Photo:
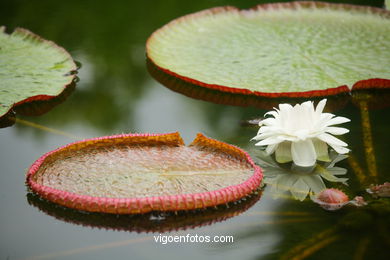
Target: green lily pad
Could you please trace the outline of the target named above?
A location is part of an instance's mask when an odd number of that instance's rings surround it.
[[[308,97],[330,95],[349,92],[356,83],[362,88],[373,87],[373,80],[379,81],[379,87],[390,87],[390,32],[390,12],[383,9],[339,4],[328,4],[316,2],[294,2],[290,3],[261,5],[248,10],[242,10],[232,7],[219,7],[184,16],[169,23],[152,34],[147,43],[147,54],[150,71],[157,70],[160,74],[159,81],[164,82],[168,81],[161,73],[193,86],[206,88],[214,91],[239,95],[263,97]],[[185,92],[186,86],[178,86],[171,82],[174,90],[190,95],[194,90]]]
[[[4,116],[17,106],[28,102],[42,100],[49,100],[61,94],[72,82],[75,77],[76,65],[69,54],[62,48],[51,42],[40,37],[25,29],[18,28],[12,33],[8,35],[5,31],[5,27],[0,27],[0,118]]]

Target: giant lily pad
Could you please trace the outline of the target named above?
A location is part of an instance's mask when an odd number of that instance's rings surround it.
[[[46,154],[34,163],[28,172],[27,181],[32,190],[44,198],[67,207],[94,212],[117,213],[143,213],[151,211],[171,211],[203,208],[226,203],[237,200],[249,194],[258,187],[262,179],[262,174],[260,168],[254,164],[249,155],[239,148],[205,137],[200,133],[190,146],[185,146],[179,135],[175,133],[162,135],[134,134],[97,138],[74,143],[58,149]]]
[[[349,93],[354,86],[358,88],[390,88],[390,12],[385,9],[339,4],[329,4],[317,2],[294,2],[290,3],[260,5],[248,10],[242,10],[232,7],[219,7],[184,16],[173,21],[154,32],[147,42],[147,54],[149,69],[156,78],[165,85],[184,94],[207,100],[206,95],[211,95],[216,103],[244,104],[252,101],[251,97],[310,97]],[[212,92],[199,94],[197,89],[206,89]],[[245,100],[239,102],[232,96],[239,96]],[[219,100],[215,93],[223,94]]]
[[[36,101],[48,100],[58,96],[70,85],[75,77],[76,65],[69,54],[62,48],[50,41],[43,39],[29,31],[24,29],[18,28],[11,34],[7,34],[4,27],[0,27],[0,118],[10,112],[13,108],[25,103]]]

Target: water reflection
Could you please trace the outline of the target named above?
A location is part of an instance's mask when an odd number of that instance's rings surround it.
[[[79,72],[80,81],[74,93],[62,104],[40,117],[26,119],[82,137],[87,137],[134,131],[160,131],[180,130],[185,138],[190,141],[196,132],[203,132],[211,137],[246,148],[256,129],[239,127],[239,121],[263,115],[266,111],[251,107],[230,107],[188,98],[173,92],[155,82],[146,71],[143,46],[148,36],[163,24],[179,16],[213,6],[230,4],[246,8],[258,4],[258,0],[248,1],[210,0],[188,1],[153,1],[153,9],[149,1],[124,1],[114,4],[97,1],[9,1],[0,8],[0,17],[9,30],[17,26],[24,27],[65,47],[83,66]],[[253,208],[262,210],[268,204],[272,213],[264,222],[260,215],[252,216],[250,224],[246,216],[238,216],[225,223],[236,231],[234,244],[230,250],[225,247],[216,254],[209,245],[181,246],[175,245],[168,249],[159,247],[155,243],[100,250],[79,255],[74,258],[93,259],[109,258],[114,259],[123,259],[139,254],[145,259],[160,257],[164,259],[182,257],[189,259],[209,258],[220,259],[222,254],[227,259],[279,259],[282,255],[287,259],[310,257],[317,259],[388,259],[390,210],[380,210],[389,198],[382,198],[364,209],[345,208],[336,212],[327,212],[308,200],[270,199],[266,189],[262,198]],[[0,142],[4,150],[0,157],[2,167],[0,195],[2,232],[0,251],[0,258],[20,258],[57,250],[64,250],[129,238],[127,231],[121,232],[83,228],[77,225],[84,225],[119,230],[136,231],[134,226],[127,223],[129,219],[123,218],[122,225],[115,226],[116,218],[112,217],[107,221],[100,219],[92,223],[84,222],[88,218],[83,213],[65,210],[49,211],[35,201],[28,199],[35,207],[26,204],[24,180],[25,169],[41,155],[72,140],[39,129],[17,125],[17,127],[1,129]],[[350,133],[346,138],[352,149],[352,156],[336,164],[348,170],[350,196],[363,195],[371,183],[375,183],[369,174],[365,160],[360,111],[349,103],[336,113],[351,118]],[[374,101],[383,99],[374,106],[369,104],[372,133],[379,183],[389,182],[390,162],[388,156],[389,130],[389,108],[376,110],[390,104],[387,94],[378,91]],[[384,0],[352,1],[345,2],[364,3],[380,7]],[[277,215],[294,212],[302,213],[290,221]],[[139,221],[144,233],[147,228],[144,220]],[[206,226],[209,220],[202,222],[201,214],[196,217]],[[174,252],[171,257],[166,255],[168,250]],[[350,220],[341,222],[347,214]],[[37,212],[36,208],[43,210],[46,214]],[[263,255],[269,251],[274,252],[268,256]],[[219,207],[214,213],[225,210]],[[73,223],[78,226],[68,225],[65,221]],[[333,182],[336,187],[343,182]],[[214,227],[207,226],[207,232]],[[196,119],[192,117],[196,110]],[[68,214],[76,218],[67,218]],[[196,225],[196,219],[190,225]],[[345,175],[334,175],[341,178]]]
[[[307,222],[302,225],[274,226],[279,232],[283,238],[275,249],[275,253],[269,256],[270,259],[303,259],[311,257],[317,257],[324,259],[337,257],[337,259],[363,259],[367,258],[388,259],[386,249],[390,244],[388,232],[390,225],[390,203],[388,198],[375,198],[376,194],[370,189],[371,197],[366,191],[370,183],[380,183],[389,179],[389,175],[387,170],[389,164],[384,153],[384,142],[389,141],[386,132],[388,128],[388,121],[384,120],[388,105],[387,99],[390,92],[383,90],[353,92],[354,103],[359,110],[360,118],[355,116],[351,125],[351,141],[352,151],[347,159],[334,157],[332,162],[303,172],[289,165],[284,166],[276,164],[272,158],[260,156],[258,162],[265,170],[265,181],[270,183],[270,190],[280,197],[283,202],[280,211],[298,209],[313,213],[318,219],[315,223]],[[338,187],[346,183],[346,168],[337,167],[336,164],[346,166],[350,172],[348,183],[347,193],[351,198],[357,195],[362,197],[369,203],[361,207],[344,207],[340,211],[331,213],[318,211],[319,207],[308,200],[303,202],[288,199],[280,194],[288,192],[297,199],[301,199],[325,186],[323,179]],[[241,235],[245,238],[262,235],[265,231],[261,228]],[[290,190],[286,184],[294,186],[298,180],[302,180],[296,188],[303,190],[302,194]],[[373,186],[375,190],[382,186],[385,191],[388,184]],[[315,182],[311,173],[317,174]],[[308,182],[307,175],[311,176]],[[348,106],[350,110],[353,106]]]
[[[366,103],[369,110],[372,110],[383,109],[389,106],[390,106],[390,89],[388,88],[374,88],[372,89],[361,89],[353,90],[351,94],[352,94],[352,103],[358,107],[360,107],[362,103]]]
[[[127,215],[122,215],[98,213],[94,213],[79,211],[64,207],[58,205],[43,199],[31,192],[26,195],[28,203],[43,212],[60,220],[78,225],[108,229],[141,233],[142,232],[156,232],[161,233],[182,230],[192,229],[224,221],[228,219],[239,215],[247,210],[260,200],[262,193],[260,189],[250,195],[238,201],[216,207],[193,211],[165,212],[154,212],[146,214]]]
[[[258,226],[250,230],[245,230],[235,235],[245,241],[263,236],[268,233],[278,231],[282,238],[274,249],[272,254],[268,255],[265,259],[316,259],[326,259],[330,258],[345,259],[369,259],[388,259],[386,249],[390,244],[388,232],[390,225],[390,201],[385,197],[378,196],[373,192],[366,193],[364,184],[353,185],[347,189],[349,194],[363,196],[368,203],[358,207],[352,206],[344,207],[336,212],[326,212],[309,200],[300,201],[310,193],[314,193],[325,187],[323,179],[331,182],[335,185],[344,185],[348,179],[343,177],[346,173],[346,169],[334,165],[338,163],[343,164],[346,156],[338,156],[332,155],[332,161],[319,167],[317,166],[310,169],[298,169],[290,164],[286,167],[279,165],[270,157],[261,152],[257,151],[253,157],[264,169],[265,181],[270,186],[271,194],[276,195],[281,203],[275,214],[298,210],[302,214],[308,214],[311,218],[306,219],[302,217],[302,224],[283,225],[277,222],[271,227]],[[389,184],[385,184],[370,187],[375,190],[388,191]],[[350,175],[350,182],[356,184],[356,175]],[[287,191],[296,199],[290,200],[291,196],[283,196]],[[382,177],[388,178],[388,174],[383,173]],[[302,185],[294,185],[294,182],[301,182]],[[291,189],[296,186],[296,190]],[[275,222],[279,218],[274,218]]]
[[[348,178],[338,177],[347,174],[347,169],[335,166],[336,163],[347,158],[347,156],[334,153],[330,154],[331,161],[321,164],[318,163],[311,167],[300,167],[292,163],[286,164],[280,164],[275,161],[272,156],[266,154],[264,150],[259,150],[252,153],[254,159],[264,170],[264,182],[271,186],[270,192],[276,197],[284,197],[286,192],[291,194],[293,198],[302,201],[309,195],[312,197],[326,188],[324,181],[324,179],[330,182],[342,183],[346,185]]]

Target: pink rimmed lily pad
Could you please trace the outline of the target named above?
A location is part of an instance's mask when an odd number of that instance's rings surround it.
[[[352,90],[390,88],[390,12],[384,9],[340,4],[330,4],[318,2],[293,2],[287,3],[259,5],[249,10],[242,10],[232,7],[219,7],[184,16],[174,20],[153,33],[147,42],[148,68],[154,77],[168,87],[186,95],[219,103],[237,105],[258,105],[266,98],[302,98],[349,94]]]
[[[27,183],[33,192],[48,200],[67,207],[85,211],[124,214],[135,213],[143,213],[153,211],[166,211],[189,210],[219,205],[238,200],[249,194],[259,186],[262,179],[261,169],[255,165],[247,153],[237,147],[215,140],[211,139],[199,134],[189,146],[185,146],[183,141],[178,133],[153,135],[149,134],[134,134],[111,136],[85,140],[67,145],[46,154],[39,159],[32,165],[27,174]]]

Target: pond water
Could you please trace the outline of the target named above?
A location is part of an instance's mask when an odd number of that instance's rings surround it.
[[[0,129],[1,164],[0,183],[0,259],[222,259],[330,259],[388,259],[388,249],[390,245],[389,222],[389,203],[385,200],[368,211],[347,208],[334,212],[325,211],[309,199],[300,202],[288,194],[276,197],[269,185],[246,200],[236,204],[203,211],[163,215],[153,214],[142,216],[111,216],[79,212],[62,208],[41,200],[29,192],[25,184],[25,174],[29,166],[43,154],[67,143],[86,138],[123,133],[163,133],[179,131],[186,143],[190,143],[198,132],[219,140],[236,145],[248,151],[253,149],[254,143],[248,141],[257,133],[257,128],[243,126],[242,121],[263,115],[267,111],[255,108],[220,105],[190,98],[167,89],[152,78],[146,70],[144,45],[147,38],[153,31],[172,19],[188,13],[219,5],[253,6],[260,1],[176,1],[124,1],[112,3],[89,1],[11,1],[0,8],[1,23],[11,30],[17,26],[24,27],[63,46],[82,66],[78,75],[80,79],[75,90],[66,101],[40,117],[22,117],[14,126]],[[388,157],[390,122],[390,108],[382,105],[368,111],[371,129],[363,125],[359,102],[349,102],[333,113],[352,119],[344,126],[351,130],[344,138],[352,150],[351,157],[340,162],[336,165],[346,169],[349,187],[339,183],[325,182],[328,187],[341,187],[351,198],[357,195],[366,195],[365,190],[370,183],[382,183],[389,180],[390,164]],[[163,235],[234,236],[234,243],[158,243],[153,237]],[[375,166],[366,164],[365,142],[367,131],[372,134],[374,151],[368,153],[375,158]],[[354,1],[358,3],[370,2],[380,6],[384,1]],[[380,93],[383,101],[388,93]]]

